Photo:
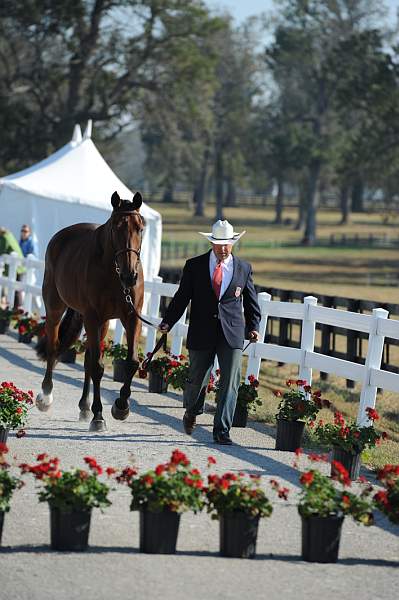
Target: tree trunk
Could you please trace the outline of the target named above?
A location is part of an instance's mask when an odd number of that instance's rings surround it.
[[[350,214],[349,205],[349,188],[347,184],[342,184],[340,191],[340,199],[341,219],[340,224],[347,224],[349,220],[349,212]]]
[[[274,224],[282,224],[282,217],[284,202],[284,182],[283,178],[280,174],[277,180],[277,184],[278,188],[277,193],[275,209],[275,215]]]
[[[207,180],[208,170],[208,165],[210,154],[209,148],[204,151],[201,169],[198,181],[196,187],[194,191],[194,216],[204,216],[205,212],[205,189]]]
[[[168,183],[164,191],[162,199],[162,202],[167,203],[173,203],[174,201],[173,194],[174,192],[173,185]]]
[[[299,185],[299,196],[298,215],[297,222],[294,229],[299,232],[305,225],[306,203],[306,188],[303,183]]]
[[[309,175],[307,188],[306,217],[305,230],[302,244],[308,246],[313,246],[316,240],[316,219],[318,200],[317,189],[321,165],[319,161],[314,161],[309,168]]]
[[[364,196],[364,184],[363,179],[359,177],[353,185],[352,190],[352,199],[351,208],[352,212],[356,212],[359,213],[364,212],[364,202],[363,204]]]
[[[216,155],[215,166],[215,183],[216,205],[216,220],[224,220],[223,211],[223,191],[224,187],[223,166],[223,157],[221,151],[217,151]]]
[[[227,180],[227,190],[225,200],[225,206],[232,207],[236,206],[236,191],[235,184],[233,179],[230,175]]]

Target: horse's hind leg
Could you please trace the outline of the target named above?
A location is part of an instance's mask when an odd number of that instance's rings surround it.
[[[91,373],[90,360],[90,353],[89,349],[86,349],[84,361],[85,376],[83,389],[81,398],[79,402],[79,407],[80,411],[79,418],[80,421],[89,421],[92,415],[89,398]],[[101,330],[100,337],[101,342],[105,337],[108,330],[109,322],[107,321],[103,326]]]
[[[84,314],[84,323],[87,336],[89,353],[89,358],[88,362],[90,370],[90,374],[93,384],[93,401],[92,408],[93,418],[90,424],[89,430],[93,432],[100,432],[106,430],[106,424],[102,414],[102,406],[100,392],[100,385],[104,370],[104,366],[101,360],[100,342],[101,336],[102,326],[98,321],[97,317],[94,313],[88,314]]]
[[[52,375],[56,359],[56,354],[58,342],[58,332],[61,320],[66,307],[59,298],[59,301],[55,307],[49,308],[46,303],[46,355],[47,365],[45,375],[42,384],[42,392],[37,395],[36,400],[36,406],[41,411],[48,411],[53,401],[53,396],[52,392],[53,388],[53,384]]]

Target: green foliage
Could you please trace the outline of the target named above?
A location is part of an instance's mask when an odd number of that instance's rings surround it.
[[[243,473],[238,474],[227,472],[220,476],[214,474],[208,475],[208,486],[206,489],[207,512],[212,514],[212,519],[217,519],[223,514],[227,514],[237,512],[242,512],[255,517],[269,517],[272,513],[272,506],[265,493],[260,486],[260,477],[253,475],[248,476]]]
[[[166,375],[166,379],[168,383],[175,389],[185,390],[184,389],[189,376],[189,364],[186,356],[182,354],[178,356],[173,356],[171,361]]]
[[[28,416],[28,411],[32,404],[33,393],[31,390],[25,392],[16,387],[12,382],[2,382],[0,385],[0,427],[8,429],[14,429],[22,427],[26,424]]]
[[[14,491],[22,486],[23,484],[21,480],[11,475],[8,470],[10,465],[6,461],[5,455],[8,451],[6,444],[0,442],[0,513],[8,512],[10,509],[10,502]]]
[[[191,464],[186,455],[178,450],[174,450],[171,455],[170,461],[140,475],[128,467],[125,471],[128,475],[119,477],[119,482],[128,484],[132,492],[131,510],[148,510],[152,512],[159,512],[166,510],[182,513],[188,511],[199,512],[204,506],[203,493],[203,482],[201,474],[198,469],[192,468]]]
[[[374,501],[377,508],[387,516],[392,523],[399,524],[399,465],[395,465],[387,464],[377,473],[377,477],[385,489],[377,492],[374,496]]]
[[[108,345],[105,345],[104,352],[104,356],[110,357],[114,360],[126,360],[127,356],[127,345],[123,344],[115,344],[111,341]]]
[[[290,421],[303,420],[309,422],[313,422],[322,407],[330,407],[330,401],[321,399],[321,391],[312,392],[311,386],[309,386],[305,380],[294,380],[288,379],[286,384],[290,391],[284,393],[279,390],[274,391],[274,395],[281,398],[276,416],[277,419],[284,419]],[[295,384],[295,388],[291,387]]]
[[[387,435],[384,431],[382,434],[377,433],[373,425],[361,427],[354,422],[347,423],[340,412],[336,411],[334,415],[334,423],[327,423],[319,422],[315,429],[315,435],[321,443],[330,446],[337,446],[348,452],[355,454],[363,451],[364,449],[373,447],[380,444],[382,440],[387,439]],[[369,408],[367,411],[371,420],[378,420],[380,415],[373,409]]]

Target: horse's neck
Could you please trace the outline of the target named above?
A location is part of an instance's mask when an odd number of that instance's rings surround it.
[[[110,227],[110,223],[108,220],[106,223],[98,227],[95,232],[97,238],[96,242],[99,247],[100,253],[102,258],[102,262],[105,268],[109,266],[114,264],[114,250],[112,246],[111,234]]]

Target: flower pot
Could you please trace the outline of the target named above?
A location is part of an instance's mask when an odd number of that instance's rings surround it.
[[[83,551],[87,549],[90,526],[91,513],[91,509],[85,510],[73,510],[69,512],[63,512],[58,508],[50,507],[51,548],[55,550],[70,551]]]
[[[169,510],[165,510],[161,512],[153,512],[146,510],[140,510],[140,551],[145,553],[158,554],[174,554],[176,551],[176,545],[181,514]]]
[[[9,327],[10,321],[6,319],[0,319],[0,334],[4,334],[8,331]]]
[[[246,406],[242,406],[237,403],[234,414],[232,426],[235,427],[246,427],[247,423],[248,415],[248,410]]]
[[[168,384],[164,377],[155,372],[149,370],[149,386],[148,391],[154,393],[166,393],[168,388]]]
[[[114,381],[124,383],[125,381],[126,376],[125,371],[125,360],[123,359],[115,359],[113,362],[113,379]]]
[[[74,348],[70,348],[62,352],[59,356],[59,361],[66,364],[74,364],[76,361],[76,356],[77,354],[75,349]]]
[[[5,513],[2,511],[0,511],[0,545],[1,547],[2,536],[3,528]]]
[[[302,517],[302,559],[309,562],[330,563],[337,562],[340,542],[342,525],[345,516],[337,516],[323,517],[314,516],[310,517]]]
[[[351,479],[355,480],[359,478],[361,463],[361,453],[359,452],[353,454],[349,452],[344,450],[338,446],[333,446],[332,452],[332,456],[331,460],[339,461],[347,470]],[[332,465],[331,464],[331,476],[335,473]]]
[[[301,441],[305,423],[302,421],[290,421],[283,419],[277,419],[277,432],[275,449],[278,450],[295,452],[295,450],[301,446]]]
[[[18,336],[18,342],[26,344],[31,344],[32,338],[33,338],[33,334],[27,333],[28,334],[23,334],[19,333]]]
[[[258,530],[259,516],[254,517],[243,512],[238,512],[221,514],[219,518],[220,548],[220,556],[240,558],[254,558],[256,551],[256,545]]]
[[[0,427],[0,443],[6,443],[7,441],[9,430],[9,428],[6,428]]]

